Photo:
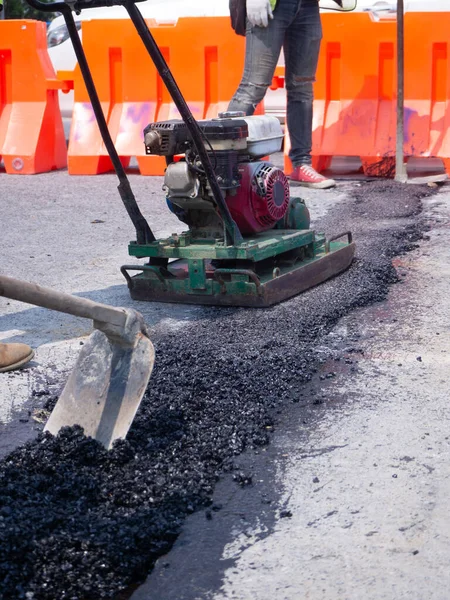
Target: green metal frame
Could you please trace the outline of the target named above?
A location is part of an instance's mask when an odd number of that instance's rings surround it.
[[[191,233],[176,234],[150,244],[129,243],[129,254],[138,258],[151,258],[148,265],[124,265],[121,270],[127,280],[131,296],[135,300],[235,306],[269,306],[288,298],[324,281],[346,269],[352,262],[355,250],[350,233],[339,235],[332,241],[310,230],[271,230],[246,239],[236,246],[226,246],[222,243],[201,242],[191,243]],[[138,275],[130,276],[131,271],[138,271]],[[344,236],[348,236],[346,241],[337,241]]]
[[[139,258],[153,257],[173,259],[248,260],[258,262],[276,256],[297,248],[313,244],[320,245],[325,243],[325,237],[315,234],[312,230],[296,231],[287,231],[271,230],[262,233],[235,246],[225,246],[223,242],[191,242],[191,235],[189,231],[181,234],[175,234],[166,239],[159,240],[150,244],[139,244],[131,242],[128,249],[130,255]]]

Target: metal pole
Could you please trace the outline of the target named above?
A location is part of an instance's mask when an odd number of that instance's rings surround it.
[[[395,180],[403,183],[407,181],[407,175],[406,164],[404,160],[404,69],[404,0],[397,0],[397,124],[396,147],[396,169]]]

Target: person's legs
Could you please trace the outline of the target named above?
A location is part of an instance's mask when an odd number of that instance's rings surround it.
[[[18,343],[0,343],[0,373],[16,369],[28,363],[34,356],[34,352],[29,345]]]
[[[324,188],[333,186],[336,182],[327,179],[318,174],[311,166],[313,110],[313,88],[317,67],[322,36],[322,30],[319,9],[317,0],[302,0],[296,17],[286,31],[284,47],[286,71],[287,111],[287,124],[289,132],[291,145],[289,156],[294,168],[291,179],[308,186]]]
[[[311,164],[313,97],[313,84],[315,78],[322,36],[322,31],[318,4],[317,0],[302,0],[300,8],[295,19],[286,31],[284,46],[286,77],[285,81],[287,96],[287,123],[290,135],[291,143],[290,159],[295,167],[301,164]]]
[[[247,115],[252,115],[258,105],[264,97],[268,88],[271,83],[288,27],[293,21],[297,12],[300,0],[278,0],[274,15],[267,28],[253,26],[247,21],[246,42],[246,51],[244,71],[241,82],[228,107],[228,111],[242,111]]]

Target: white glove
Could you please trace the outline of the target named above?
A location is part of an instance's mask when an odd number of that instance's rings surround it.
[[[319,0],[319,5],[321,9],[324,9],[340,11],[345,11],[349,12],[355,10],[357,5],[357,0]],[[336,8],[336,4],[341,8]]]
[[[271,7],[270,0],[246,0],[247,13],[247,17],[250,23],[254,26],[263,27],[267,27],[269,23],[269,19],[273,19],[273,15]]]

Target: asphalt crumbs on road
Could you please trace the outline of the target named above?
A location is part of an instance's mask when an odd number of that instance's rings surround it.
[[[317,357],[314,348],[342,317],[354,309],[386,298],[390,284],[399,281],[391,259],[413,248],[421,238],[423,229],[420,218],[421,199],[434,191],[424,186],[409,186],[383,181],[352,184],[348,199],[331,210],[318,226],[328,234],[352,230],[357,244],[357,259],[348,271],[326,283],[269,310],[204,308],[203,318],[174,331],[155,330],[152,336],[156,350],[156,362],[151,381],[127,440],[119,442],[109,453],[76,428],[64,430],[56,438],[44,433],[0,461],[0,600],[93,600],[117,598],[119,593],[144,580],[157,558],[169,551],[188,514],[211,504],[213,489],[223,473],[232,473],[236,485],[251,484],[251,473],[242,473],[236,465],[236,456],[269,444],[278,411],[296,400],[315,369]]]

